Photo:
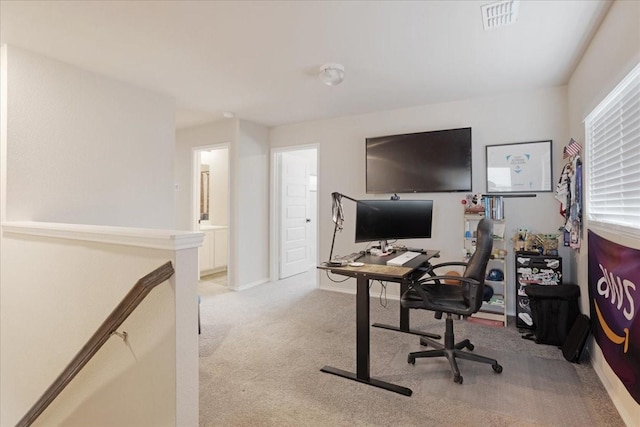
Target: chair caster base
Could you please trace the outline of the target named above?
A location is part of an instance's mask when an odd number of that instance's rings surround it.
[[[492,365],[492,369],[497,373],[501,373],[503,371],[503,367],[499,364],[497,363]]]
[[[455,374],[453,380],[455,383],[462,384],[463,382],[463,377],[459,374]]]

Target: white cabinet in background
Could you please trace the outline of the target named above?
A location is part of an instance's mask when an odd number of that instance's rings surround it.
[[[227,265],[227,258],[228,236],[228,229],[224,228],[214,229],[214,238],[213,251],[214,255],[213,260],[213,267],[214,269],[226,267]]]
[[[199,249],[199,268],[201,273],[213,269],[213,258],[214,241],[213,243],[214,235],[213,230],[201,230],[204,234],[203,242],[202,245]]]
[[[226,226],[201,226],[201,230],[204,234],[203,244],[199,250],[199,266],[200,276],[226,270],[227,264],[228,230]]]

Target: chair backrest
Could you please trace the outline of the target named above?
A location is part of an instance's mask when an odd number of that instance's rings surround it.
[[[481,307],[483,298],[484,283],[487,265],[491,255],[493,244],[493,222],[488,218],[484,218],[478,223],[476,235],[476,247],[475,251],[469,260],[466,268],[463,274],[463,277],[475,279],[481,284],[475,289],[467,284],[463,284],[464,288],[463,295],[466,302],[475,312]]]

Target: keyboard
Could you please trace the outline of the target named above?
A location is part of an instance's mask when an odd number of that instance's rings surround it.
[[[420,255],[420,252],[406,251],[400,255],[390,260],[388,260],[386,264],[389,265],[397,266],[401,266],[405,264],[409,261]]]

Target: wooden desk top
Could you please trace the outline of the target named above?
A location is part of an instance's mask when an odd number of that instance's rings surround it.
[[[328,270],[333,273],[352,277],[356,277],[360,275],[371,276],[372,279],[389,280],[400,280],[427,263],[431,258],[439,256],[439,251],[433,250],[417,256],[403,265],[399,266],[387,265],[386,262],[398,255],[380,256],[375,256],[367,254],[356,261],[365,264],[361,267],[343,266],[329,266],[324,263],[317,267],[323,270]]]

